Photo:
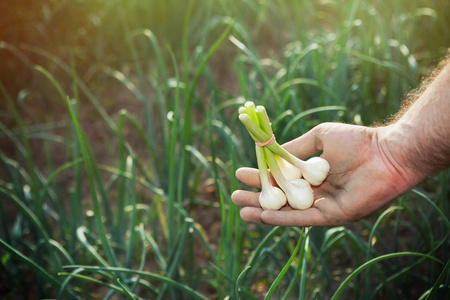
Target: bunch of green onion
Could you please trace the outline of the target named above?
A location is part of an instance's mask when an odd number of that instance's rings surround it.
[[[267,112],[264,106],[256,106],[252,101],[247,101],[243,106],[239,108],[239,118],[255,142],[256,153],[261,182],[261,192],[259,198],[260,205],[265,210],[278,210],[288,203],[291,208],[298,209],[306,209],[312,206],[314,199],[314,192],[311,186],[317,186],[321,184],[329,174],[330,166],[326,160],[320,157],[313,157],[306,161],[301,160],[287,151],[278,144],[275,139]],[[279,187],[274,186],[270,183],[269,176],[269,169],[270,171]]]

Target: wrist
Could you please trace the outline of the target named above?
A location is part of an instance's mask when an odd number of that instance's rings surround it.
[[[427,162],[427,151],[420,143],[419,138],[417,138],[415,129],[409,125],[401,122],[397,122],[388,126],[377,128],[378,136],[378,143],[381,153],[390,169],[400,184],[400,188],[404,190],[410,189],[435,172],[437,168]]]
[[[447,118],[450,113],[450,95],[449,91],[450,79],[450,63],[445,62],[437,69],[429,80],[420,96],[407,106],[407,109],[402,112],[396,122],[380,130],[384,133],[384,138],[383,147],[392,153],[392,155],[405,170],[409,177],[419,181],[443,168],[450,166],[450,123]]]

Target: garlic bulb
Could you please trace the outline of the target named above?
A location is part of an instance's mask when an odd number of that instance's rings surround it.
[[[310,184],[306,180],[302,179],[287,180],[284,175],[279,166],[276,159],[270,150],[265,149],[266,158],[270,169],[275,179],[285,194],[288,202],[291,207],[295,209],[305,209],[309,208],[313,204],[314,198],[314,193]]]
[[[288,180],[301,179],[302,177],[302,171],[297,167],[291,164],[279,156],[275,154],[274,156],[279,167],[280,167],[281,171],[286,179]]]
[[[287,181],[283,184],[282,188],[286,195],[290,206],[295,209],[303,210],[311,207],[314,201],[314,193],[310,184],[306,180],[302,179],[294,179],[296,180]]]
[[[285,193],[280,189],[271,185],[270,186],[270,182],[269,185],[263,185],[262,188],[261,192],[259,196],[259,203],[261,207],[265,210],[278,210],[282,207],[286,205],[287,201]]]
[[[282,190],[277,187],[272,186],[269,180],[265,154],[264,149],[255,145],[258,166],[261,182],[261,192],[259,196],[259,202],[261,207],[265,210],[278,210],[282,207],[287,203],[286,195],[284,194]]]
[[[304,179],[308,181],[312,185],[316,186],[321,184],[325,179],[328,175],[330,171],[330,166],[327,160],[320,157],[313,157],[308,160],[301,163],[302,167],[301,167],[303,174]]]

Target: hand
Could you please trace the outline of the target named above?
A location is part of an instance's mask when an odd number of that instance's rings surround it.
[[[344,224],[364,218],[382,207],[398,196],[410,189],[419,179],[409,170],[400,166],[396,160],[402,149],[393,150],[386,146],[386,138],[389,134],[389,126],[385,127],[374,128],[336,123],[323,123],[302,136],[283,145],[283,147],[297,157],[303,159],[323,150],[322,156],[330,163],[331,169],[329,175],[322,185],[314,187],[315,201],[311,208],[304,210],[295,210],[287,206],[278,211],[262,210],[258,202],[259,193],[241,190],[235,191],[232,196],[232,200],[236,205],[241,206],[241,218],[246,221],[259,224],[287,226],[332,226]],[[260,187],[259,173],[257,169],[249,168],[239,168],[236,173],[237,178],[245,184],[251,187]]]

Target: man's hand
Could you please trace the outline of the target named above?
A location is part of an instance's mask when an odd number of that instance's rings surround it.
[[[278,211],[262,210],[258,201],[259,193],[241,190],[235,191],[232,196],[232,200],[236,205],[241,206],[241,218],[246,221],[261,224],[288,226],[331,226],[344,224],[364,218],[382,207],[396,197],[407,191],[420,180],[417,175],[402,167],[395,161],[396,153],[388,153],[383,140],[389,133],[389,127],[373,128],[335,123],[323,123],[304,135],[283,145],[285,149],[302,159],[323,150],[322,157],[330,162],[331,170],[329,175],[322,185],[313,188],[315,193],[315,202],[311,208],[304,210],[294,210],[287,206]],[[236,173],[237,178],[245,184],[251,187],[260,187],[259,173],[257,169],[247,168],[239,168]]]

